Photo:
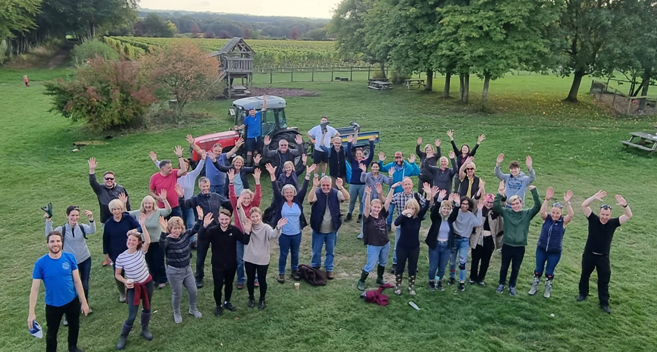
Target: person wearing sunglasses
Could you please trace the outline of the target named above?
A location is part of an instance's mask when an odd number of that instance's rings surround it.
[[[124,194],[127,200],[125,204],[127,210],[130,211],[131,207],[129,202],[128,193],[124,187],[115,182],[115,175],[113,171],[106,171],[103,175],[103,183],[101,186],[97,181],[95,170],[98,165],[96,159],[93,157],[88,160],[89,170],[89,181],[92,188],[97,196],[100,208],[100,219],[103,224],[113,215],[109,208],[109,204],[112,200],[117,199]]]
[[[466,197],[479,200],[484,190],[485,182],[477,176],[475,175],[476,167],[473,161],[475,159],[471,156],[469,156],[459,169],[459,187],[457,191],[461,197]]]
[[[563,204],[558,202],[553,204],[550,213],[547,212],[547,205],[554,195],[553,187],[547,187],[545,201],[541,206],[540,215],[544,222],[541,231],[536,250],[536,265],[533,282],[528,295],[535,295],[538,290],[541,277],[545,269],[546,280],[544,294],[545,299],[550,297],[555,268],[561,258],[563,237],[568,223],[572,220],[574,213],[570,201],[574,193],[570,189],[563,196],[564,203],[567,207],[568,213],[565,217],[563,214]]]
[[[597,200],[602,201],[607,194],[604,190],[600,190],[592,196],[585,200],[582,204],[583,211],[588,220],[588,236],[582,259],[582,271],[579,286],[579,294],[576,301],[582,301],[587,298],[589,291],[589,277],[595,269],[598,276],[598,296],[601,309],[608,314],[612,314],[609,305],[609,294],[608,289],[611,272],[609,257],[611,243],[615,229],[628,221],[632,218],[632,212],[627,202],[621,194],[615,196],[618,205],[623,208],[624,214],[617,218],[611,218],[612,208],[609,204],[603,204],[600,208],[599,215],[594,214],[590,207],[591,203]]]

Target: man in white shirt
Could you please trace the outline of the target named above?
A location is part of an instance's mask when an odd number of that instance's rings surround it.
[[[331,141],[334,137],[339,135],[338,131],[334,128],[328,125],[329,122],[327,117],[321,116],[320,125],[315,126],[307,133],[311,141],[314,145],[315,149],[313,156],[313,161],[316,166],[315,170],[319,170],[321,165],[321,177],[325,176],[331,149]]]

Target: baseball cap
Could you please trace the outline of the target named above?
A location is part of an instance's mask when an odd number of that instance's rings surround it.
[[[33,321],[33,328],[31,329],[28,328],[28,330],[32,336],[36,337],[37,338],[42,338],[43,333],[42,330],[41,326],[35,321]]]
[[[399,152],[395,152],[394,156],[397,157],[401,157],[403,156],[402,152],[398,151]]]

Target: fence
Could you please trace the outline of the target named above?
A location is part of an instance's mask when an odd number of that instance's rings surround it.
[[[331,81],[339,80],[346,81],[361,80],[366,81],[380,71],[380,66],[339,66],[317,67],[291,67],[269,68],[254,68],[254,83],[266,83],[302,82]],[[386,77],[389,72],[389,67],[385,67]]]
[[[609,105],[622,114],[632,115],[637,114],[657,114],[657,97],[645,96],[630,96],[613,87],[610,86],[606,83],[596,80],[592,80],[590,91],[597,99]],[[645,107],[640,110],[641,100],[645,100]]]

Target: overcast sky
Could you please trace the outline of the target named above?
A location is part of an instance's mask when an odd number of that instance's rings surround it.
[[[202,11],[247,14],[255,15],[288,16],[322,18],[331,18],[333,10],[340,0],[139,0],[139,7],[147,9],[170,10]]]

